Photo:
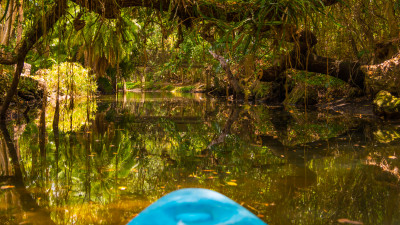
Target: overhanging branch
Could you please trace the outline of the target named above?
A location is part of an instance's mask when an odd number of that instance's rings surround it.
[[[35,43],[45,34],[46,34],[48,30],[52,28],[57,21],[58,21],[60,17],[64,15],[67,5],[67,0],[60,0],[55,2],[56,3],[50,11],[46,13],[46,15],[37,19],[21,41],[17,43],[13,51],[11,52],[7,52],[3,49],[0,49],[0,64],[7,65],[11,65],[16,64],[20,60],[25,58],[27,54],[32,48]]]
[[[296,44],[294,48],[291,52],[284,56],[276,63],[272,66],[264,70],[261,81],[269,82],[274,81],[280,77],[285,70],[292,69],[303,70],[311,72],[326,74],[335,77],[344,81],[355,87],[364,88],[365,73],[361,69],[361,64],[356,61],[343,61],[316,55],[312,51],[313,46],[318,43],[316,37],[309,31],[302,31],[297,35],[293,35],[295,39],[291,40]]]

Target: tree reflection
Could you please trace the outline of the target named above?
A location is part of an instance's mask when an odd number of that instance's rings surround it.
[[[146,92],[135,95],[126,92],[126,98],[100,100],[97,104],[75,102],[74,107],[67,110],[60,107],[59,122],[64,125],[54,126],[56,118],[52,111],[43,111],[38,120],[27,125],[25,131],[19,138],[21,157],[27,173],[23,175],[25,184],[40,206],[50,208],[55,223],[101,223],[124,224],[153,201],[174,190],[186,187],[201,187],[216,190],[239,202],[270,224],[331,224],[342,218],[368,223],[391,224],[400,220],[396,211],[388,208],[399,209],[399,180],[384,168],[394,171],[400,164],[395,158],[399,153],[396,138],[389,141],[376,140],[374,135],[379,131],[383,133],[391,129],[358,119],[341,118],[334,115],[296,111],[284,113],[280,107],[231,105],[210,99],[170,97],[161,93],[154,94],[150,99]],[[2,152],[3,158],[11,157],[8,153]]]
[[[3,155],[8,155],[11,159],[11,163],[13,171],[13,175],[9,177],[8,181],[10,185],[16,187],[10,191],[19,196],[17,199],[12,199],[18,201],[18,203],[11,203],[14,205],[21,205],[23,211],[28,212],[33,212],[34,218],[29,218],[27,219],[36,224],[55,224],[50,217],[50,213],[46,210],[39,206],[26,188],[21,170],[20,162],[18,158],[18,154],[11,137],[4,122],[0,122],[0,128],[6,144],[8,151],[4,148],[0,149]]]

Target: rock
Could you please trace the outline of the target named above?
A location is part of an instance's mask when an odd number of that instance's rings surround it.
[[[361,67],[361,69],[365,74],[365,82],[368,92],[374,95],[382,90],[389,91],[387,92],[399,94],[400,79],[398,75],[400,72],[400,54],[390,59],[385,61],[380,64],[374,65],[366,65]]]
[[[381,116],[382,116],[387,119],[391,119],[400,118],[400,98],[393,96],[390,92],[386,91],[380,91],[376,96],[373,102],[374,104],[374,111],[376,115]]]
[[[317,103],[318,101],[318,92],[315,87],[309,86],[307,88],[302,84],[297,84],[284,100],[283,104],[288,105],[303,105],[306,103],[309,105],[313,105]]]
[[[22,76],[29,76],[31,72],[31,64],[25,63],[24,64],[23,70],[22,73],[21,77]]]
[[[18,93],[18,97],[19,97],[25,100],[26,101],[31,101],[36,99],[36,98],[35,94],[29,91],[19,91]]]

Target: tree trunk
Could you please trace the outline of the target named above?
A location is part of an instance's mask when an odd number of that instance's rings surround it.
[[[25,57],[30,50],[33,46],[47,31],[53,27],[60,17],[64,15],[66,10],[67,4],[66,0],[58,0],[53,8],[47,12],[45,16],[37,19],[32,25],[30,30],[26,32],[23,39],[16,44],[14,50],[11,52],[6,52],[2,49],[0,49],[0,64],[8,65],[12,65],[18,63],[21,59],[25,59]]]
[[[0,121],[0,129],[2,133],[7,145],[8,151],[14,171],[14,176],[12,177],[13,183],[16,187],[15,189],[19,195],[22,208],[25,211],[33,213],[45,224],[49,224],[51,225],[56,224],[52,220],[48,211],[42,208],[38,205],[36,201],[31,195],[28,190],[27,190],[23,180],[22,166],[19,161],[17,151],[9,133],[6,126],[5,121]]]
[[[10,0],[8,11],[6,15],[5,25],[3,29],[1,37],[0,44],[4,45],[8,45],[9,43],[9,41],[13,27],[14,19],[14,0]]]
[[[127,92],[126,81],[124,77],[122,78],[123,86],[123,93],[125,94]]]
[[[219,135],[214,138],[207,147],[206,150],[210,150],[212,147],[221,143],[224,143],[225,139],[231,132],[231,128],[234,122],[236,122],[239,116],[241,110],[239,107],[235,106],[233,106],[231,110],[231,112],[228,119],[225,124],[224,127]]]
[[[23,7],[23,0],[19,0],[21,1],[17,3],[18,11],[18,17],[17,34],[17,42],[20,42],[22,38],[23,30],[22,24],[24,20],[23,12],[24,14]]]
[[[2,106],[0,110],[0,121],[6,121],[6,114],[13,97],[17,90],[20,76],[24,67],[24,61],[27,54],[36,42],[47,30],[43,27],[43,23],[40,19],[35,22],[32,30],[26,33],[25,38],[16,44],[14,51],[9,53],[5,53],[0,50],[0,64],[6,64],[11,65],[17,63],[16,69],[13,78],[12,84],[7,93]],[[66,7],[67,7],[66,0],[57,1],[57,3],[52,9],[44,18],[47,27],[51,29],[61,16],[64,15]]]
[[[228,77],[229,82],[235,93],[237,98],[240,98],[244,96],[243,90],[239,83],[239,82],[232,72],[230,68],[230,66],[226,59],[219,55],[218,55],[210,50],[210,54],[217,60],[219,61],[222,67],[225,71]]]
[[[21,74],[24,66],[24,59],[20,59],[17,64],[17,66],[14,74],[13,79],[11,86],[7,92],[6,96],[2,105],[0,113],[0,121],[5,121],[6,119],[6,114],[13,97],[15,94],[16,93],[20,77]]]

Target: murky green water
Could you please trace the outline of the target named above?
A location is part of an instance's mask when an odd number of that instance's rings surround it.
[[[249,106],[237,106],[201,95],[178,96],[174,94],[152,93],[129,93],[124,97],[103,97],[87,103],[61,104],[59,125],[53,123],[55,109],[51,104],[44,110],[39,109],[28,124],[13,123],[2,129],[0,144],[0,224],[125,224],[147,206],[167,193],[181,188],[198,187],[213,189],[240,203],[269,224],[332,224],[361,222],[365,224],[400,224],[400,159],[400,126],[363,115],[351,115],[334,112],[288,109],[263,105]]]

